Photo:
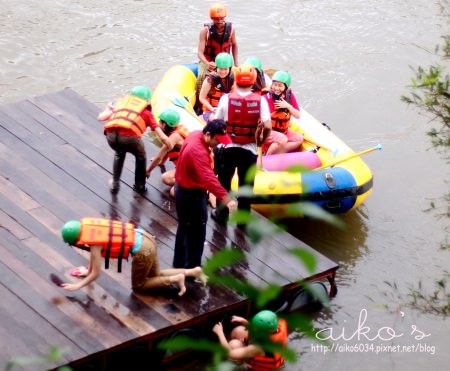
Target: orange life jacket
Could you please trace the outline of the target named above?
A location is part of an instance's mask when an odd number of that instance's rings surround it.
[[[231,22],[225,22],[225,27],[222,34],[220,36],[214,23],[208,23],[204,25],[207,27],[206,43],[205,46],[204,55],[208,62],[213,61],[218,54],[222,52],[230,53],[232,44],[231,39],[233,28]]]
[[[291,114],[289,110],[285,108],[275,109],[273,103],[273,97],[272,99],[272,105],[269,104],[269,108],[271,112],[272,129],[279,132],[284,133],[288,130],[290,122]],[[289,103],[291,102],[291,93],[289,89],[288,89],[285,95],[285,101]]]
[[[118,99],[114,106],[113,112],[107,123],[105,124],[104,129],[106,130],[114,128],[130,129],[134,134],[140,138],[146,130],[146,124],[141,115],[141,114],[149,105],[148,101],[132,95],[127,95]]]
[[[178,144],[174,146],[172,150],[168,152],[168,159],[173,162],[174,166],[176,167],[178,160],[179,154],[181,149],[181,145]],[[189,134],[189,132],[187,128],[182,125],[178,125],[174,131],[171,134],[175,133],[179,134],[184,140]]]
[[[231,71],[225,79],[221,79],[216,72],[211,73],[209,76],[211,80],[211,88],[208,93],[206,98],[212,107],[217,107],[220,99],[223,95],[230,92],[232,87],[234,83],[234,75]],[[202,108],[204,112],[210,112],[209,108],[204,104]]]
[[[260,117],[261,109],[261,98],[260,94],[252,93],[246,96],[242,96],[237,93],[230,93],[228,96],[229,100],[228,105],[228,112],[227,131],[232,137],[233,143],[242,144],[246,144],[255,143],[256,141],[255,135]]]
[[[267,371],[281,368],[284,364],[284,358],[280,354],[276,353],[272,355],[256,356],[247,362],[251,366],[250,369],[254,371]],[[279,319],[277,332],[271,335],[270,339],[275,343],[281,343],[284,347],[287,345],[288,331],[287,322],[283,319]]]
[[[80,236],[75,246],[79,247],[97,245],[103,246],[101,254],[105,259],[105,268],[109,269],[109,258],[118,259],[118,271],[121,272],[121,265],[122,259],[128,259],[130,249],[135,243],[135,230],[133,224],[129,223],[124,223],[119,221],[101,218],[84,218],[80,220],[81,226]]]

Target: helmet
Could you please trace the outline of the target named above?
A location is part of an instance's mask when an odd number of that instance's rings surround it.
[[[257,75],[256,69],[252,65],[244,63],[238,67],[235,73],[235,78],[236,82],[238,85],[249,86],[253,85],[255,83]]]
[[[175,127],[179,124],[180,120],[180,114],[176,111],[172,109],[166,109],[158,116],[160,120],[164,121],[169,127]]]
[[[249,57],[245,62],[246,64],[250,64],[251,65],[261,72],[262,72],[262,64],[259,58],[255,57]]]
[[[211,18],[217,18],[226,17],[227,13],[227,11],[225,7],[222,3],[216,3],[211,6],[209,11],[210,17]]]
[[[230,68],[234,65],[234,61],[232,55],[228,53],[223,52],[221,53],[220,53],[216,56],[215,61],[216,67],[221,68]]]
[[[282,70],[278,71],[272,76],[272,81],[277,81],[281,82],[285,84],[287,88],[291,85],[291,77],[289,73],[284,71],[280,71]]]
[[[69,244],[75,244],[78,240],[80,236],[81,232],[81,224],[79,221],[71,220],[73,221],[66,222],[63,226],[61,230],[62,237],[64,241],[65,242]]]
[[[253,317],[250,322],[250,326],[256,334],[271,334],[276,332],[278,327],[278,317],[273,311],[267,310],[262,310]]]
[[[135,96],[149,101],[151,98],[151,93],[150,89],[145,86],[135,86],[130,92],[130,94]]]

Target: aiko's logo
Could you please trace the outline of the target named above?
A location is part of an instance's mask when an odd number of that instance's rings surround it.
[[[347,341],[354,340],[362,341],[361,340],[373,341],[377,340],[388,341],[404,336],[404,333],[397,333],[392,327],[385,326],[375,329],[373,329],[366,325],[367,315],[367,309],[362,309],[359,314],[358,327],[354,330],[349,330],[344,327],[342,327],[341,331],[335,331],[330,327],[317,331],[316,336],[317,340],[334,340],[332,341],[343,340]],[[419,330],[416,325],[411,325],[411,330],[409,335],[414,337],[415,340],[419,341],[431,335]]]

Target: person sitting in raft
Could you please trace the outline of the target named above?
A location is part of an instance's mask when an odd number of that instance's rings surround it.
[[[244,62],[251,65],[256,69],[257,73],[257,75],[255,83],[254,83],[252,88],[252,92],[258,93],[262,93],[264,91],[268,91],[271,84],[271,80],[269,76],[264,72],[260,59],[256,57],[250,57]]]
[[[296,98],[290,87],[291,83],[291,77],[289,73],[284,71],[277,71],[272,77],[272,83],[269,92],[262,95],[268,103],[271,114],[272,130],[271,134],[262,146],[263,152],[267,155],[279,153],[294,152],[300,150],[303,142],[303,135],[289,129],[291,116],[300,119],[300,109]]]
[[[222,95],[234,91],[234,75],[232,71],[233,63],[234,65],[233,58],[229,53],[221,53],[216,56],[215,60],[216,70],[207,74],[205,79],[203,82],[199,95],[199,100],[202,105],[203,115],[203,119],[207,122],[211,114],[216,111],[220,99]]]
[[[232,330],[228,338],[225,336],[222,323],[218,323],[213,327],[213,331],[217,336],[221,345],[228,351],[229,358],[235,361],[247,363],[252,370],[272,370],[281,368],[284,364],[284,359],[281,354],[276,353],[272,353],[264,349],[263,345],[268,342],[279,343],[286,348],[288,333],[287,324],[285,320],[279,317],[273,312],[269,310],[262,310],[253,317],[250,322],[241,317],[233,316],[232,322],[240,324]]]
[[[179,290],[178,295],[181,296],[186,292],[185,277],[194,277],[206,286],[206,278],[201,267],[197,267],[190,269],[170,269],[160,270],[155,237],[144,230],[129,223],[114,220],[98,218],[84,218],[79,221],[75,220],[69,221],[63,225],[61,232],[63,240],[70,245],[90,252],[89,266],[84,272],[80,271],[85,267],[78,267],[79,272],[78,276],[83,279],[77,283],[64,283],[60,286],[67,291],[75,291],[95,281],[101,274],[102,257],[105,257],[105,269],[109,269],[109,259],[118,259],[118,271],[121,272],[122,259],[127,259],[131,254],[132,260],[131,276],[133,292],[141,292],[158,288],[168,288],[175,284]]]
[[[146,189],[145,184],[146,180],[145,175],[147,158],[145,148],[142,137],[148,127],[155,131],[162,141],[170,148],[171,144],[168,138],[157,124],[152,114],[150,101],[151,97],[151,90],[144,86],[136,86],[125,96],[119,98],[114,105],[110,103],[103,112],[98,115],[98,120],[103,121],[107,121],[104,127],[104,131],[108,144],[115,152],[113,164],[113,176],[109,183],[110,191],[114,194],[118,193],[120,186],[120,179],[127,152],[130,153],[135,157],[135,182],[133,188],[137,193],[146,193]]]

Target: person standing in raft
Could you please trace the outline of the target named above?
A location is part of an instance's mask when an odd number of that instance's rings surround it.
[[[160,270],[155,237],[140,228],[136,228],[133,224],[101,218],[84,218],[79,221],[73,220],[64,224],[61,230],[63,240],[68,244],[90,252],[89,265],[85,272],[77,275],[83,279],[77,283],[64,283],[60,286],[67,291],[75,291],[95,281],[101,274],[102,258],[105,258],[105,269],[109,268],[109,259],[118,259],[118,271],[121,272],[122,259],[127,259],[131,254],[132,260],[132,267],[131,278],[133,291],[140,292],[158,288],[168,288],[173,284],[178,285],[180,297],[186,292],[185,277],[194,277],[206,285],[206,278],[200,266],[189,269],[170,269]]]
[[[231,213],[237,209],[237,202],[228,195],[226,190],[220,184],[213,170],[213,159],[211,149],[215,148],[219,143],[228,144],[231,140],[226,132],[226,123],[222,120],[213,120],[208,122],[202,130],[193,131],[185,140],[180,152],[175,175],[175,202],[178,219],[173,264],[173,268],[192,268],[200,266],[206,237],[206,225],[208,217],[207,208],[208,192],[212,193],[218,201],[224,204]]]
[[[207,74],[200,91],[199,100],[202,105],[203,119],[207,122],[212,112],[216,110],[221,96],[234,90],[234,75],[231,69],[233,66],[233,57],[227,53],[221,53],[215,58],[216,69],[215,71]]]
[[[235,361],[248,363],[251,370],[277,370],[284,366],[284,359],[281,354],[265,350],[264,344],[273,343],[277,343],[282,347],[286,347],[288,334],[287,322],[283,319],[279,318],[274,312],[267,310],[262,310],[255,315],[249,322],[244,318],[237,316],[233,316],[232,322],[238,325],[231,331],[229,336],[226,337],[222,323],[218,323],[213,327],[213,331],[216,335],[220,343],[228,352],[229,358]]]
[[[157,124],[153,116],[150,103],[151,96],[151,92],[146,86],[137,86],[132,89],[128,95],[119,98],[114,105],[109,104],[104,111],[99,114],[98,120],[107,122],[104,126],[104,131],[109,145],[115,152],[113,167],[113,176],[109,184],[111,193],[115,194],[118,193],[120,186],[120,179],[125,159],[127,153],[131,153],[135,158],[135,181],[133,190],[139,193],[145,193],[147,190],[145,186],[146,180],[146,152],[144,143],[141,138],[149,126],[161,139],[164,144],[171,149],[171,144],[168,138]]]
[[[232,143],[224,147],[220,159],[216,165],[219,181],[227,191],[231,190],[231,184],[236,168],[238,173],[239,185],[253,184],[253,178],[248,182],[246,178],[248,170],[257,163],[257,140],[263,143],[269,135],[271,131],[270,111],[266,100],[262,99],[260,94],[252,92],[252,88],[256,80],[257,73],[255,68],[249,64],[243,64],[235,70],[236,92],[223,95],[220,100],[214,118],[226,120],[227,130],[232,139]],[[227,209],[219,205],[212,214],[214,219],[220,223],[226,223],[228,219]],[[250,211],[250,202],[240,200],[239,209]]]
[[[199,59],[197,83],[196,88],[197,98],[200,92],[206,72],[212,72],[216,69],[215,59],[219,53],[225,52],[232,55],[234,61],[234,65],[238,66],[238,45],[236,39],[235,30],[231,22],[226,22],[227,10],[223,4],[219,3],[215,3],[209,8],[209,13],[212,23],[205,24],[201,30],[199,36],[199,41],[197,54]]]
[[[263,95],[264,98],[268,103],[271,114],[272,130],[271,134],[262,147],[264,153],[268,155],[273,154],[300,151],[303,141],[302,135],[290,129],[291,124],[290,122],[291,116],[298,119],[300,118],[300,109],[296,97],[290,88],[291,82],[291,77],[289,73],[284,71],[277,71],[272,77],[272,84],[269,92]]]

